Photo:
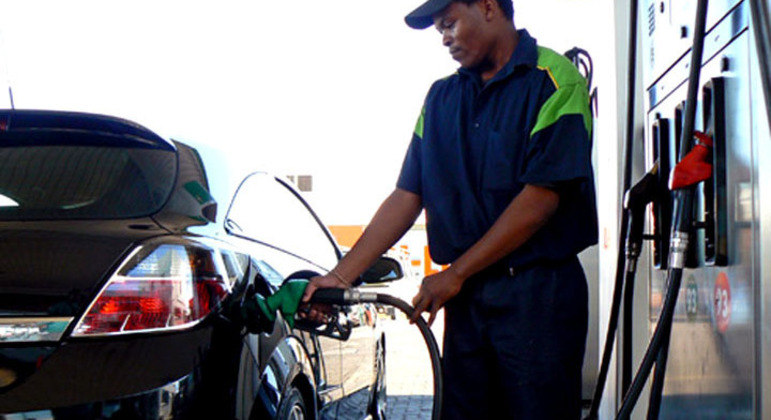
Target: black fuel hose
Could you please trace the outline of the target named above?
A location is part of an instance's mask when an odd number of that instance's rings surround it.
[[[626,265],[622,259],[621,268],[621,274],[617,274],[608,327],[600,370],[595,390],[587,420],[597,419],[601,399],[608,374],[611,357],[615,340],[615,334],[617,330],[619,317],[622,293],[625,284],[629,284],[634,278],[634,272],[622,268]],[[623,256],[623,248],[619,251]]]
[[[673,224],[670,249],[670,259],[667,280],[667,292],[656,328],[630,388],[623,401],[622,406],[616,418],[623,420],[628,419],[657,360],[664,363],[655,369],[665,371],[666,355],[661,354],[667,352],[675,308],[680,288],[693,217],[693,203],[694,187],[688,187],[676,191],[673,213]],[[696,104],[703,53],[708,0],[698,0],[688,83],[684,122],[681,136],[679,162],[689,152],[694,134],[694,124],[696,112]],[[658,379],[654,380],[650,401],[660,402],[664,379],[662,375],[658,375]],[[658,415],[658,407],[652,410],[649,404],[649,419],[656,419]]]
[[[328,288],[320,288],[315,291],[309,302],[339,305],[348,305],[362,303],[378,303],[396,307],[406,314],[409,319],[414,312],[414,308],[402,300],[386,294],[367,292],[362,292],[355,288],[350,289]],[[434,383],[434,393],[432,413],[432,420],[440,419],[443,392],[441,360],[439,348],[432,332],[423,318],[419,316],[416,323],[426,343],[431,359]]]
[[[620,294],[623,287],[624,295],[624,326],[623,347],[625,354],[631,349],[631,335],[626,333],[631,330],[632,299],[638,259],[642,248],[645,211],[647,205],[655,200],[658,190],[658,162],[656,162],[651,170],[625,194],[624,207],[625,220],[628,220],[624,252],[626,258],[623,262],[624,271],[622,284],[615,289],[614,302],[609,320],[608,335],[602,361],[598,384],[595,390],[595,396],[587,419],[597,419],[599,403],[607,376],[611,353],[613,349],[614,335],[618,325]],[[627,391],[631,376],[631,357],[623,359],[623,376],[622,391]]]
[[[645,211],[648,205],[656,200],[659,191],[658,168],[660,162],[656,161],[651,169],[625,194],[624,207],[628,215],[628,228],[625,248],[626,260],[624,286],[622,350],[623,348],[621,384],[622,395],[626,393],[630,386],[632,375],[632,339],[634,287],[638,260],[642,250],[644,223],[645,225]]]
[[[636,403],[654,366],[654,362],[659,358],[659,353],[663,348],[665,337],[665,333],[670,333],[668,325],[671,326],[675,306],[682,278],[682,270],[670,269],[668,279],[669,284],[663,308],[654,334],[650,342],[637,373],[622,403],[622,407],[617,415],[616,419],[625,420],[629,418]],[[654,390],[651,390],[651,395],[654,396]],[[651,397],[660,400],[660,397]]]
[[[653,381],[651,387],[652,392],[650,393],[647,420],[653,420],[658,419],[662,397],[663,386],[666,373],[666,368],[668,356],[668,351],[659,351],[655,364],[656,367],[653,373]],[[668,323],[670,331],[663,333],[664,341],[662,345],[662,349],[669,349],[669,344],[671,332],[671,323]]]

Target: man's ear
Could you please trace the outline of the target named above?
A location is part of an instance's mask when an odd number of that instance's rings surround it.
[[[486,21],[490,22],[496,15],[501,13],[500,9],[496,0],[480,0],[480,5],[482,8],[483,14],[486,20]]]

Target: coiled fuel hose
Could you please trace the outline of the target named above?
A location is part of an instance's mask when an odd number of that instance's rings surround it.
[[[386,294],[370,292],[362,292],[358,289],[320,288],[315,291],[310,300],[311,303],[318,303],[338,305],[343,306],[364,303],[378,303],[392,306],[398,308],[410,318],[414,314],[414,308],[402,300]],[[440,352],[435,338],[424,319],[420,316],[416,322],[428,349],[432,365],[434,385],[434,393],[432,413],[432,420],[439,420],[442,401],[442,374]]]

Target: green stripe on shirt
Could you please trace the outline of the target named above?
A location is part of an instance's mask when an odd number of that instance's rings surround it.
[[[555,86],[555,91],[543,105],[540,110],[534,127],[529,136],[531,136],[557,122],[559,118],[565,115],[577,114],[582,116],[587,132],[591,134],[592,124],[592,119],[589,106],[589,97],[585,80],[571,62],[565,57],[547,48],[538,46],[538,68],[546,72]]]
[[[415,127],[414,134],[418,136],[418,137],[422,139],[423,138],[424,126],[425,107],[423,107],[421,111],[421,113]]]

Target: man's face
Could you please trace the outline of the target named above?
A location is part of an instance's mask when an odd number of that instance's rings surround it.
[[[442,44],[448,48],[452,58],[457,61],[465,68],[474,68],[482,64],[487,57],[489,47],[485,41],[484,30],[486,22],[483,9],[479,1],[471,4],[456,2],[451,3],[448,7],[434,16],[434,26],[442,36]]]

